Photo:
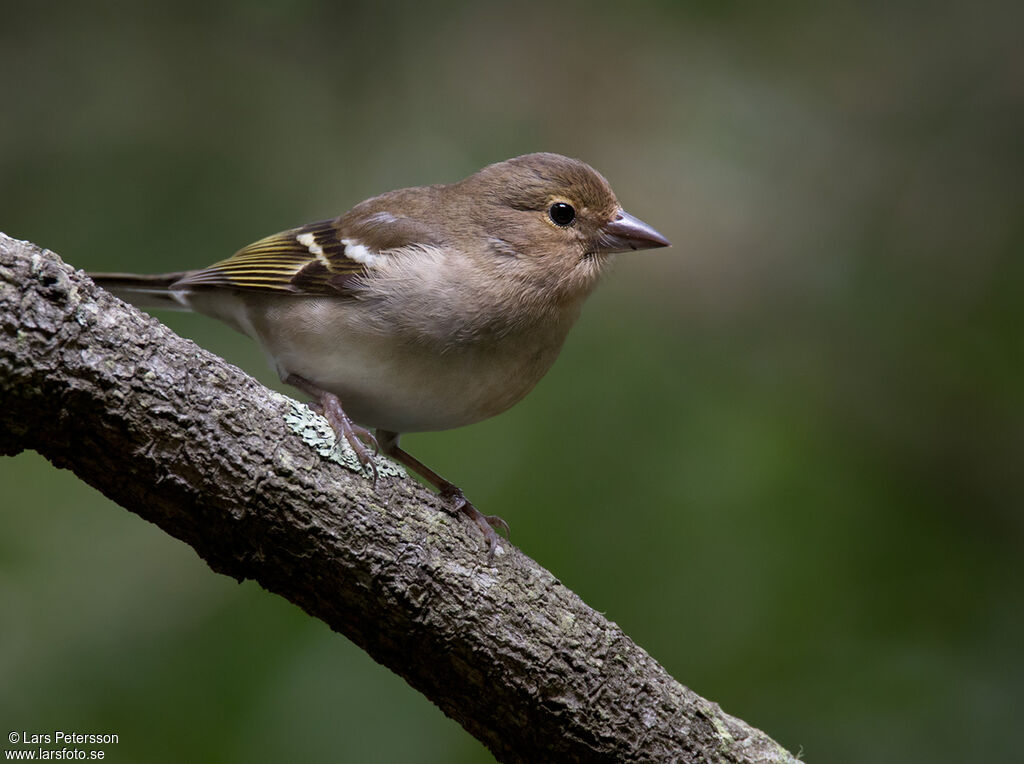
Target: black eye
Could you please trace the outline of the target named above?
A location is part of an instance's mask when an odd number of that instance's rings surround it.
[[[576,212],[572,205],[564,202],[556,202],[549,208],[548,213],[551,220],[557,225],[561,227],[566,227],[573,223],[576,217]]]

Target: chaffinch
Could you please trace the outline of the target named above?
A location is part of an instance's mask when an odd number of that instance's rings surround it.
[[[457,183],[400,189],[371,198],[335,219],[310,224],[269,236],[204,269],[157,275],[91,274],[95,282],[136,305],[191,310],[220,319],[260,343],[284,381],[312,395],[339,438],[345,438],[377,480],[370,451],[372,446],[421,475],[482,530],[492,556],[499,545],[496,527],[508,531],[503,519],[481,514],[456,487],[399,447],[400,433],[455,428],[494,416],[521,400],[551,367],[567,334],[613,253],[670,245],[665,236],[623,210],[606,180],[586,163],[555,154],[535,153],[493,164]],[[360,424],[377,429],[375,437]]]

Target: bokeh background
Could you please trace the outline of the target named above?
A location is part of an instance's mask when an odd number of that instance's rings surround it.
[[[206,265],[262,235],[334,214],[392,187],[457,180],[484,164],[538,149],[582,157],[607,175],[627,209],[665,232],[675,247],[623,257],[590,303],[555,369],[523,404],[497,419],[459,431],[407,437],[407,447],[513,526],[514,541],[620,626],[685,683],[816,763],[1014,761],[1024,700],[1024,250],[1024,51],[1020,3],[588,2],[339,3],[318,1],[125,3],[3,2],[0,32],[0,231],[45,245],[82,269],[159,271]],[[487,751],[403,682],[294,606],[258,588],[213,574],[191,550],[31,453],[0,461],[0,725],[6,730],[117,732],[108,760],[139,763],[319,761],[487,762]],[[173,314],[166,323],[276,386],[256,348],[209,320]]]

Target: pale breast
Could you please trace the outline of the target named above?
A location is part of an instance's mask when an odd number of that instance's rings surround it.
[[[294,297],[248,298],[248,332],[263,345],[282,377],[296,373],[340,398],[343,408],[360,424],[397,432],[441,430],[466,425],[501,413],[526,395],[554,363],[572,321],[552,322],[504,337],[444,348],[412,341],[407,337],[371,330],[357,317],[367,306],[346,300]]]

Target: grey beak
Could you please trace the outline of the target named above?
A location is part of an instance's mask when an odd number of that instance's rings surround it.
[[[602,227],[599,242],[599,247],[602,252],[610,253],[670,246],[670,242],[661,234],[650,226],[632,215],[620,210],[617,217]]]

